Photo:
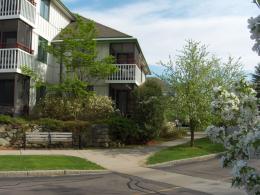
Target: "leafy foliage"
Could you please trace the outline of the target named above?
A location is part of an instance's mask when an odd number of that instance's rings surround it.
[[[111,140],[114,142],[116,142],[126,144],[133,144],[140,143],[140,133],[141,133],[137,125],[133,120],[129,119],[119,116],[113,116],[115,117],[111,117],[107,122],[110,128],[110,132],[109,132]]]
[[[113,101],[108,97],[94,95],[86,97],[67,97],[61,96],[63,97],[52,95],[48,95],[40,101],[34,108],[33,115],[37,118],[51,118],[61,120],[98,120],[107,118],[114,112]]]
[[[190,40],[177,57],[176,61],[174,63],[171,59],[167,64],[161,63],[166,69],[161,78],[167,83],[170,94],[169,103],[169,108],[176,114],[176,119],[180,119],[182,121],[187,121],[190,127],[191,135],[191,146],[194,146],[194,131],[205,128],[209,124],[212,119],[210,104],[213,93],[213,87],[220,83],[226,86],[244,76],[240,68],[239,61],[235,61],[231,57],[228,62],[222,66],[220,60],[213,56],[210,56],[207,50],[206,46],[202,45],[198,42]]]
[[[254,18],[252,16],[248,21],[249,24],[248,27],[250,30],[251,35],[251,39],[255,41],[255,43],[253,47],[253,51],[257,52],[259,56],[260,54],[260,15]],[[256,3],[259,8],[260,8],[260,4],[259,0],[255,0],[252,2]]]
[[[165,119],[164,114],[165,107],[163,103],[162,87],[161,86],[157,81],[153,80],[147,80],[144,84],[137,88],[133,91],[134,104],[133,109],[133,113],[134,113],[132,117],[142,131],[142,138],[141,138],[144,142],[149,141],[154,138],[158,136],[159,136],[160,130]]]
[[[166,122],[168,123],[164,123],[161,129],[160,136],[161,138],[170,139],[175,139],[185,137],[183,136],[187,135],[187,130],[184,128],[180,128],[176,127],[176,125],[172,122]]]
[[[246,81],[241,79],[241,81],[231,86],[230,90],[225,90],[222,86],[214,88],[215,94],[212,103],[213,112],[221,120],[207,128],[207,133],[214,142],[223,144],[227,152],[226,152],[222,158],[222,163],[223,167],[233,167],[233,178],[232,185],[238,187],[244,187],[248,194],[260,194],[260,177],[255,168],[248,166],[248,160],[259,159],[260,149],[260,137],[259,122],[257,114],[256,93]]]
[[[65,65],[66,71],[66,77],[76,78],[81,81],[90,82],[94,79],[102,79],[116,71],[116,67],[113,65],[114,61],[112,56],[105,57],[104,59],[98,59],[97,56],[96,42],[95,40],[96,36],[96,32],[95,25],[93,21],[87,21],[82,17],[76,14],[76,20],[72,28],[67,28],[63,29],[60,35],[62,42],[54,44],[48,47],[48,51],[58,59],[58,63],[60,63],[61,70],[64,64]],[[63,74],[63,72],[60,73]]]
[[[257,64],[259,65],[255,67],[255,72],[256,73],[252,74],[253,79],[254,87],[257,93],[257,98],[260,98],[260,64]]]

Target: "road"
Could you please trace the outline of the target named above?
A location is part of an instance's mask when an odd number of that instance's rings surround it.
[[[109,174],[92,175],[82,176],[58,177],[32,178],[0,178],[0,194],[3,195],[207,195],[206,193],[198,192],[191,190],[179,187],[152,181],[142,179],[122,174],[111,173]]]
[[[156,169],[168,172],[177,173],[190,176],[207,179],[212,180],[220,181],[223,182],[227,182],[231,183],[232,177],[232,170],[227,168],[221,168],[220,161],[220,159],[212,159],[205,161],[188,163],[172,166],[171,167],[157,168]],[[253,160],[255,161],[251,161],[249,165],[250,165],[260,170],[260,160]]]

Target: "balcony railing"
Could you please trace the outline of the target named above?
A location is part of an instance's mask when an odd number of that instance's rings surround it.
[[[114,75],[109,76],[107,80],[105,81],[108,83],[134,83],[138,85],[141,85],[145,80],[144,76],[142,73],[142,72],[139,67],[135,64],[117,64],[118,71],[113,74]]]
[[[3,19],[9,19],[20,18],[26,22],[28,22],[32,24],[33,25],[35,24],[36,12],[36,7],[34,1],[30,0],[0,0],[0,20]]]
[[[21,49],[31,54],[35,53],[34,52],[34,50],[33,50],[30,48],[29,48],[26,46],[20,43],[16,43],[12,44],[2,43],[0,41],[0,49],[16,48],[17,48]]]
[[[13,48],[15,49],[0,49],[0,72],[21,72],[21,66],[25,65],[31,67],[32,67],[33,59],[32,55],[18,48]]]

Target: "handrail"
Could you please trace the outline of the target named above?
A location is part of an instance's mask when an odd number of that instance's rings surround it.
[[[18,43],[12,44],[9,45],[11,46],[7,46],[7,43],[0,43],[0,49],[3,48],[1,49],[6,48],[18,48],[23,50],[31,54],[35,53],[34,52],[34,50],[32,50],[32,49],[28,47],[23,44],[16,42]]]

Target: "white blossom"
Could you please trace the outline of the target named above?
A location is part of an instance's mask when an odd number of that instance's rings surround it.
[[[233,186],[242,187],[251,195],[260,193],[260,189],[259,185],[260,181],[260,177],[254,168],[246,166],[249,159],[255,159],[260,157],[260,129],[259,120],[257,116],[258,111],[255,97],[256,93],[250,86],[248,83],[243,80],[232,86],[230,90],[226,90],[221,87],[215,87],[214,90],[215,95],[211,105],[214,114],[222,119],[222,126],[214,125],[208,127],[206,131],[208,136],[215,142],[223,144],[226,149],[226,153],[221,159],[221,163],[223,167],[232,166],[233,168]]]

